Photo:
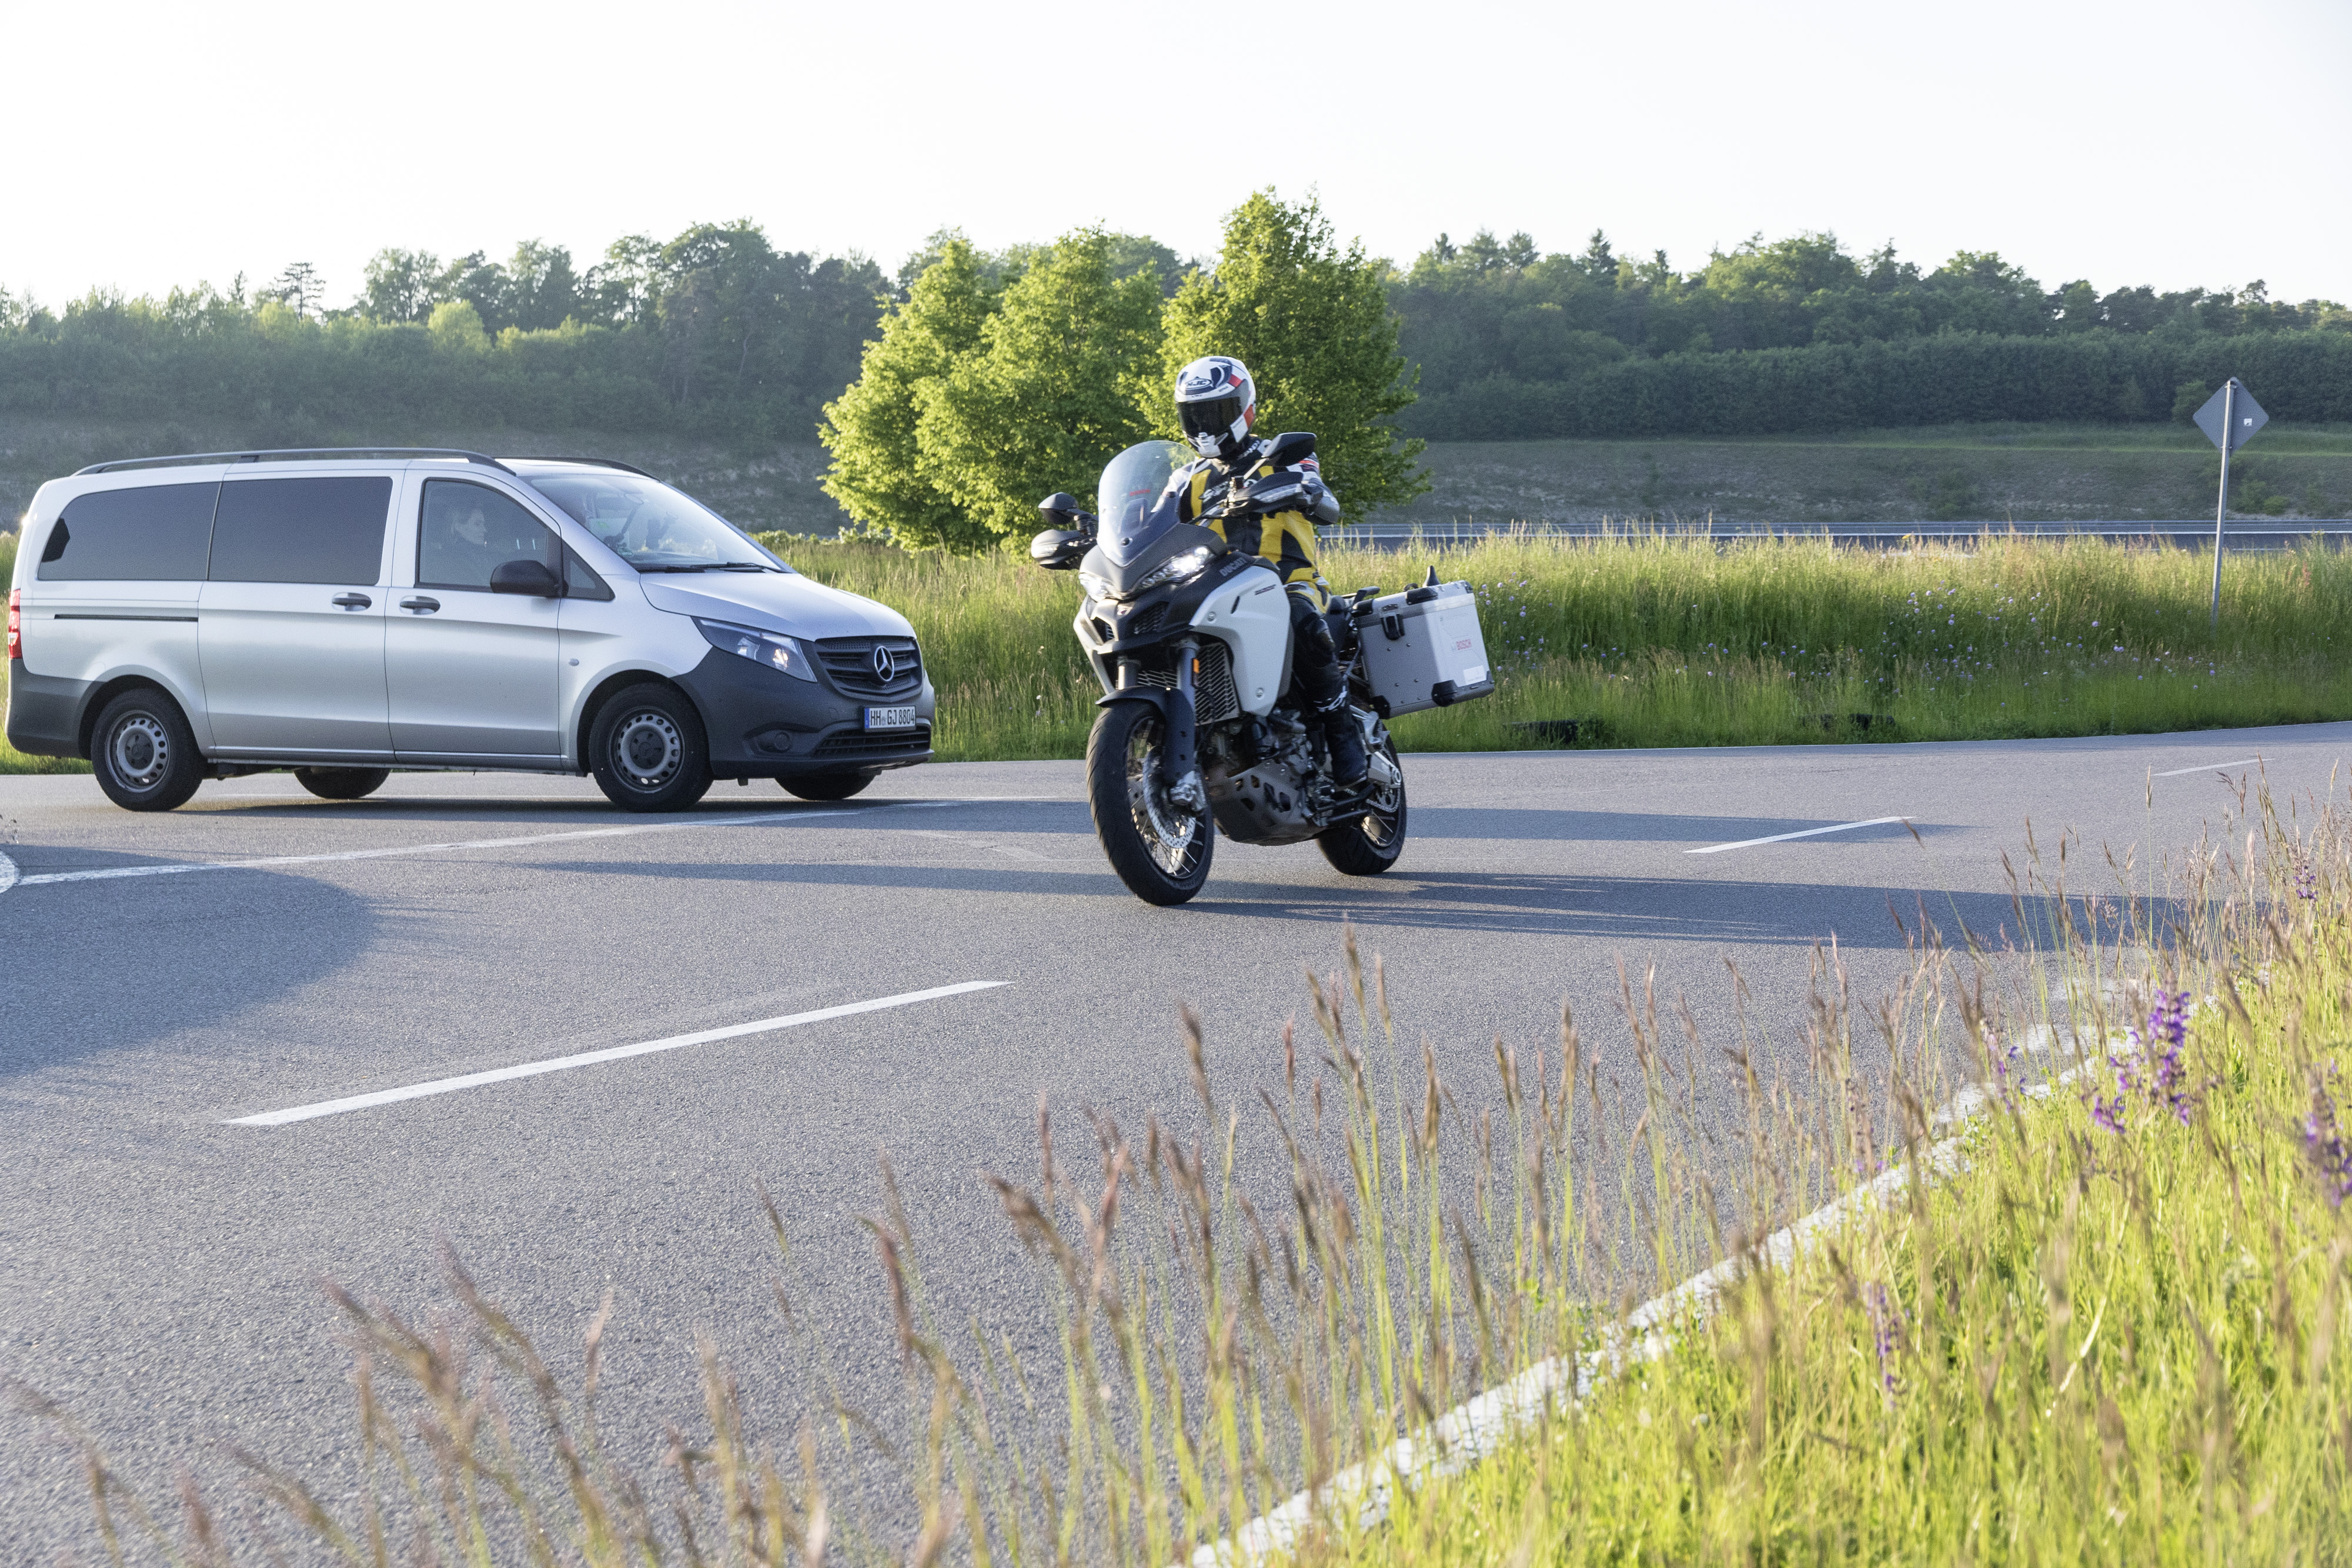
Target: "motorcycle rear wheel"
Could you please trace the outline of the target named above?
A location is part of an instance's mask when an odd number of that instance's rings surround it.
[[[1157,709],[1142,702],[1121,702],[1101,711],[1090,735],[1087,760],[1089,805],[1097,837],[1115,873],[1134,895],[1154,905],[1174,905],[1191,900],[1204,884],[1213,857],[1214,831],[1206,809],[1189,814],[1169,800],[1158,776],[1164,727]]]
[[[1384,741],[1380,752],[1399,772],[1392,810],[1381,809],[1383,802],[1375,801],[1373,808],[1334,824],[1317,836],[1318,845],[1328,863],[1346,875],[1359,876],[1377,875],[1391,868],[1400,857],[1406,839],[1407,806],[1402,774],[1392,740]]]

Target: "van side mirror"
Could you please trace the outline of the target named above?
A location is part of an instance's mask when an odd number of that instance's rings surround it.
[[[1035,535],[1029,549],[1033,561],[1048,570],[1075,570],[1095,543],[1092,532],[1071,529],[1048,529]]]
[[[1311,432],[1292,432],[1277,434],[1263,461],[1277,468],[1295,465],[1302,460],[1316,454],[1317,436]]]
[[[564,591],[561,579],[544,561],[530,558],[521,558],[500,563],[491,573],[489,584],[491,592],[560,599]]]

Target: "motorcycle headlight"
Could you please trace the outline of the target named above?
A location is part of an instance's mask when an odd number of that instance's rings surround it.
[[[780,633],[697,618],[694,622],[707,640],[715,647],[810,683],[816,680],[812,660],[797,640]]]
[[[1081,570],[1078,574],[1082,589],[1090,600],[1110,599],[1114,597],[1112,586],[1108,580],[1092,572]]]
[[[1148,574],[1137,583],[1134,591],[1139,592],[1167,582],[1182,580],[1195,575],[1206,568],[1216,553],[1210,546],[1199,546],[1171,558]]]

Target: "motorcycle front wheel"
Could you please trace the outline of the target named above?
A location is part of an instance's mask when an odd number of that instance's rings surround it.
[[[1155,905],[1173,905],[1191,900],[1204,884],[1213,852],[1213,828],[1205,808],[1189,813],[1171,801],[1159,776],[1164,726],[1157,709],[1142,702],[1119,702],[1101,711],[1090,735],[1087,761],[1090,810],[1101,846],[1118,878],[1138,897]]]

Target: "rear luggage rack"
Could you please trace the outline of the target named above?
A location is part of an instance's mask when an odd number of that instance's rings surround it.
[[[181,455],[112,461],[92,465],[77,471],[76,476],[152,467],[213,463],[250,463],[276,460],[326,458],[435,457],[455,458],[483,465],[510,474],[514,472],[495,457],[463,449],[391,447],[321,448],[257,450]]]

